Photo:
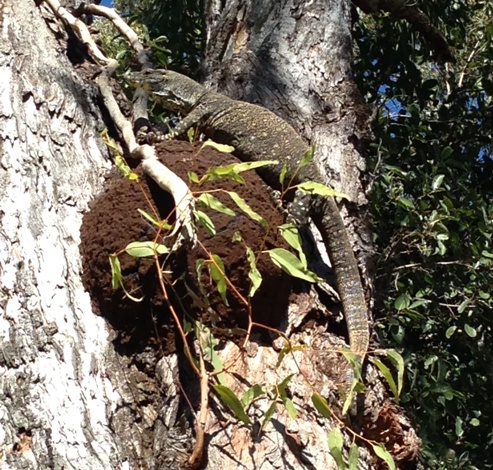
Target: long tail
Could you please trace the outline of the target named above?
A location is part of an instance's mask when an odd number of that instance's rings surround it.
[[[369,330],[368,311],[363,288],[355,256],[336,203],[333,198],[326,198],[323,204],[323,209],[318,212],[315,222],[321,232],[324,243],[327,248],[342,304],[348,331],[351,352],[359,356],[362,364],[368,351],[369,343]]]

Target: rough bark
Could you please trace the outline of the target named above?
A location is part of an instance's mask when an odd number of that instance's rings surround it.
[[[133,374],[125,359],[115,354],[104,319],[93,315],[89,296],[83,289],[80,276],[81,264],[78,248],[82,216],[93,194],[101,188],[104,174],[110,166],[107,152],[99,136],[104,126],[97,104],[95,88],[88,83],[69,60],[77,57],[79,51],[73,48],[65,30],[48,9],[28,0],[3,2],[1,12],[0,101],[0,368],[0,467],[11,469],[86,468],[97,469],[120,468],[126,460],[139,460],[141,435],[136,430],[135,402],[139,400],[124,378]]]
[[[279,2],[262,2],[247,0],[235,0],[226,2],[206,2],[206,37],[203,67],[205,83],[233,98],[260,104],[270,109],[293,125],[305,139],[316,147],[315,162],[327,176],[327,182],[350,197],[351,203],[341,203],[341,210],[358,256],[362,273],[369,286],[368,266],[372,248],[369,226],[366,192],[368,183],[362,151],[370,136],[368,111],[351,77],[352,54],[350,2],[341,0],[306,2],[287,0]],[[292,373],[300,379],[298,365],[303,371],[304,378],[290,382],[292,398],[298,410],[304,410],[305,414],[292,419],[280,410],[280,419],[287,435],[297,437],[297,446],[291,447],[288,439],[278,439],[285,432],[274,425],[274,430],[266,430],[267,439],[277,442],[270,448],[263,447],[264,441],[253,447],[251,461],[237,449],[237,458],[248,467],[256,461],[264,461],[268,468],[277,466],[275,455],[283,456],[283,464],[303,468],[323,468],[335,464],[327,457],[324,439],[328,430],[334,423],[319,424],[309,415],[310,395],[314,390],[333,399],[332,393],[341,381],[341,355],[328,353],[337,348],[338,339],[331,334],[322,333],[326,320],[316,319],[314,328],[306,327],[307,315],[318,301],[312,296],[292,303],[286,329],[293,344],[308,344],[310,348],[285,359],[279,370],[269,369],[276,360],[276,353],[269,348],[256,350],[252,364],[245,360],[237,372],[253,383],[271,383]],[[360,416],[352,426],[367,437],[381,441],[383,428],[388,426],[398,462],[413,465],[417,449],[417,440],[412,429],[387,400],[374,372],[368,367],[365,383],[368,387],[364,403],[360,402]],[[362,448],[360,465],[379,466]],[[212,449],[227,445],[227,440],[217,437],[211,443]],[[233,442],[241,439],[234,428],[227,432]],[[304,456],[295,463],[289,459],[299,451]],[[260,356],[263,367],[260,371],[254,365]],[[333,316],[337,308],[330,313],[321,306],[320,310]],[[333,402],[336,408],[342,403],[336,398]],[[259,405],[259,412],[261,417],[266,409]]]

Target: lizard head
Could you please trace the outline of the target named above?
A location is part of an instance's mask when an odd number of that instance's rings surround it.
[[[155,101],[167,109],[179,112],[187,112],[193,108],[196,103],[205,92],[204,88],[198,83],[186,76],[173,71],[161,69],[147,69],[139,72],[127,72],[124,77],[131,85],[142,89]]]

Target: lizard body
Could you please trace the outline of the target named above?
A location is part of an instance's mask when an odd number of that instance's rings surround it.
[[[288,169],[287,181],[297,184],[307,181],[313,181],[324,184],[324,178],[314,164],[310,164],[298,169],[299,163],[310,147],[290,125],[272,112],[260,106],[232,99],[206,88],[193,80],[181,74],[166,70],[149,70],[127,73],[126,80],[133,85],[142,88],[157,102],[165,108],[179,113],[184,116],[168,137],[179,135],[196,126],[208,137],[217,142],[234,146],[237,157],[244,161],[279,160],[280,164],[263,167],[257,170],[266,183],[275,189],[280,189],[279,177],[285,164]],[[363,361],[369,347],[369,329],[365,297],[355,256],[335,200],[331,197],[316,197],[317,201],[306,211],[320,231],[330,258],[343,308],[349,336],[350,350]]]

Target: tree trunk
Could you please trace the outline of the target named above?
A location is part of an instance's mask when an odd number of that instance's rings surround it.
[[[368,110],[352,78],[351,2],[344,0],[301,2],[296,0],[277,2],[254,2],[246,0],[228,2],[222,11],[216,2],[208,1],[207,17],[206,52],[204,58],[207,81],[231,97],[260,104],[270,109],[287,121],[316,148],[315,160],[333,188],[347,194],[351,202],[341,207],[352,235],[362,269],[366,270],[371,248],[367,210],[365,162],[361,153],[370,136]]]
[[[173,347],[156,355],[152,348],[127,348],[116,324],[122,320],[117,309],[107,321],[92,311],[91,300],[81,284],[80,226],[89,202],[101,189],[111,163],[99,134],[105,127],[96,90],[89,79],[98,70],[84,59],[84,50],[44,3],[37,7],[30,0],[19,0],[3,6],[0,69],[1,78],[0,236],[0,468],[73,468],[77,469],[162,468],[185,468],[181,454],[190,452],[192,430],[186,413],[177,417],[180,396],[176,382],[178,373],[186,393],[198,384],[193,379],[188,382]],[[307,140],[317,145],[316,160],[334,187],[348,194],[353,202],[340,206],[365,272],[369,249],[364,181],[364,163],[360,153],[367,126],[367,114],[351,78],[350,2],[335,0],[323,2],[254,2],[234,0],[207,4],[205,69],[207,81],[230,96],[264,105],[290,122]],[[327,316],[327,309],[312,296],[302,293],[297,296],[283,327],[292,345],[301,346],[276,366],[284,343],[280,337],[271,344],[256,340],[242,352],[234,342],[225,342],[219,356],[228,368],[228,386],[240,397],[247,385],[263,385],[271,394],[254,402],[248,410],[252,425],[240,424],[216,398],[212,398],[206,426],[206,453],[202,468],[218,469],[255,468],[338,468],[326,445],[329,430],[342,424],[333,417],[322,420],[310,400],[314,392],[326,397],[338,414],[342,404],[336,388],[348,366],[338,351],[345,341],[325,330],[338,324]],[[383,388],[370,368],[365,379],[369,389],[365,406],[353,427],[370,439],[385,443],[394,448],[412,444],[413,431],[397,420],[397,414],[384,398]],[[284,406],[276,406],[272,418],[259,430],[280,384],[293,374],[288,387],[296,417]],[[361,445],[358,468],[380,468],[368,445]],[[126,190],[113,188],[124,207]],[[349,431],[343,434],[346,446],[354,439]],[[142,329],[152,328],[153,324],[143,322]],[[401,461],[413,462],[414,454]],[[102,218],[100,225],[114,223]]]
[[[62,25],[45,5],[38,7],[30,0],[3,2],[0,22],[2,27],[0,65],[1,86],[0,227],[0,469],[44,469],[53,468],[100,469],[121,468],[125,460],[146,460],[139,452],[144,438],[138,428],[135,402],[141,400],[124,378],[132,375],[125,358],[116,355],[105,320],[93,314],[89,296],[83,289],[80,276],[81,262],[78,248],[82,215],[94,193],[102,188],[103,176],[111,165],[100,134],[104,126],[96,100],[97,91],[70,62],[78,53]]]

